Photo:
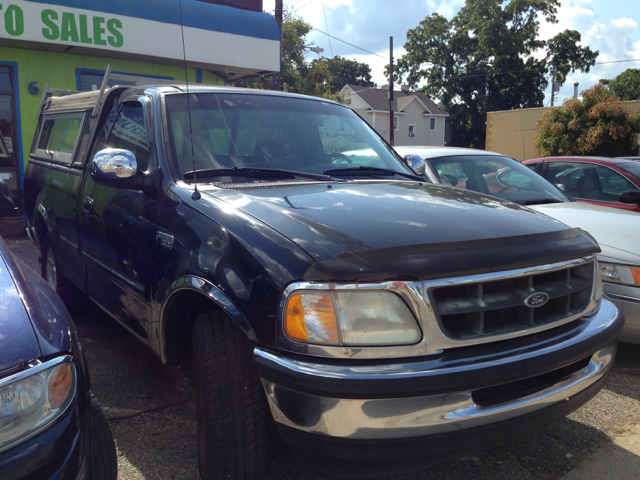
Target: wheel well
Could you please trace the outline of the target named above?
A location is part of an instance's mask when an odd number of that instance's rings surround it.
[[[41,247],[44,236],[47,234],[48,230],[44,219],[40,213],[36,211],[33,216],[33,225],[35,229],[35,238],[39,246]]]
[[[175,294],[170,298],[163,315],[166,322],[165,335],[165,349],[167,364],[172,365],[181,365],[190,364],[191,360],[190,351],[191,353],[192,333],[194,324],[199,315],[206,311],[214,309],[223,310],[209,298],[203,294],[195,291],[188,291],[186,290]]]

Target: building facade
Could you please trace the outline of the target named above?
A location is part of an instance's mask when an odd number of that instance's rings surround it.
[[[262,0],[11,0],[0,4],[0,127],[2,150],[0,154],[0,176],[13,192],[19,195],[22,183],[23,170],[36,125],[36,113],[45,87],[74,91],[100,89],[107,65],[111,65],[110,85],[127,85],[161,83],[196,83],[223,84],[228,80],[254,75],[272,73],[279,70],[280,35],[278,26],[273,16],[262,12]]]
[[[538,157],[534,142],[534,138],[537,132],[537,122],[548,109],[557,107],[542,107],[504,111],[487,112],[485,149],[509,156],[520,161]],[[622,101],[621,106],[629,112],[640,113],[640,100]]]
[[[394,91],[394,145],[399,146],[442,146],[447,143],[446,132],[446,122],[449,116],[447,112],[438,107],[428,96],[418,92],[412,92],[403,87],[400,91]],[[340,92],[344,97],[349,107],[355,111],[363,118],[382,136],[389,142],[390,138],[389,130],[390,126],[388,89],[346,85]]]

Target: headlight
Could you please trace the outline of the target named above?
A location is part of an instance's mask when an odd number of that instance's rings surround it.
[[[345,346],[387,346],[416,344],[421,338],[421,333],[416,320],[407,306],[397,294],[385,291],[296,291],[287,298],[284,314],[284,331],[291,340],[308,343]]]
[[[27,371],[19,373],[0,381],[0,451],[39,432],[58,418],[66,409],[74,397],[76,388],[76,371],[70,357],[63,357],[38,365]]]
[[[640,286],[640,267],[633,267],[613,264],[599,263],[603,281],[618,283],[629,285]]]

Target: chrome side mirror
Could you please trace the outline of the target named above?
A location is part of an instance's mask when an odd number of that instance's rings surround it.
[[[554,185],[559,189],[564,192],[566,192],[564,184],[560,183]]]
[[[92,177],[97,180],[104,179],[131,178],[136,175],[138,170],[136,158],[132,152],[122,149],[108,148],[97,152],[91,163],[90,172]]]
[[[425,171],[426,162],[420,155],[414,154],[408,154],[403,157],[404,161],[415,174],[420,176],[424,175]]]

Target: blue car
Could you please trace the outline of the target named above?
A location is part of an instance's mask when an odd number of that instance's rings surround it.
[[[113,467],[104,468],[107,463],[103,454],[91,456],[92,425],[89,377],[74,325],[62,301],[41,277],[11,254],[4,241],[0,238],[0,478],[5,480],[26,478],[53,479],[115,478]],[[105,418],[98,412],[93,421]]]

